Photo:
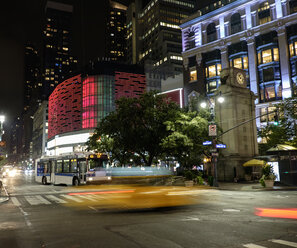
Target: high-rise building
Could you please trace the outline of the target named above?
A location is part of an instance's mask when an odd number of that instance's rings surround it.
[[[24,66],[25,64],[24,71],[24,98],[23,109],[25,112],[29,110],[30,107],[34,109],[38,105],[39,99],[39,90],[41,87],[41,63],[39,54],[37,49],[32,45],[27,44],[25,47]]]
[[[185,83],[185,100],[194,91],[211,95],[220,85],[220,71],[225,68],[233,67],[245,70],[249,88],[258,96],[256,100],[256,117],[263,113],[263,117],[257,119],[257,126],[260,127],[274,121],[275,114],[270,114],[275,108],[274,104],[292,95],[292,86],[297,84],[297,0],[266,0],[262,1],[246,0],[221,0],[213,2],[190,17],[181,24],[183,40],[183,51]]]
[[[126,27],[127,11],[127,6],[124,5],[115,1],[110,1],[110,7],[108,16],[106,38],[106,57],[110,58],[110,60],[117,61],[126,61],[126,53],[127,49],[126,36],[127,31]]]
[[[196,10],[196,1],[192,0],[181,0],[177,1],[167,0],[156,0],[146,1],[136,0],[135,3],[129,6],[127,25],[128,31],[127,37],[128,47],[128,55],[129,62],[133,62],[145,64],[148,90],[153,89],[161,89],[161,79],[165,79],[169,76],[176,75],[182,73],[183,69],[181,51],[182,53],[182,47],[181,30],[179,26],[182,22],[182,19],[186,18]]]
[[[43,98],[46,100],[55,87],[72,73],[76,70],[77,60],[72,55],[72,34],[73,12],[73,6],[67,4],[51,1],[47,1],[45,14],[46,18],[43,36],[44,37],[43,76]]]

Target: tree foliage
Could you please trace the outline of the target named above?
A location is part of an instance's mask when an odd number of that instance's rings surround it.
[[[208,137],[207,129],[208,125],[208,122],[205,115],[205,112],[199,112],[197,115],[197,112],[180,112],[178,117],[174,120],[166,122],[168,130],[172,131],[163,141],[163,146],[169,155],[176,158],[184,167],[190,167],[194,165],[199,165],[201,162],[203,152],[205,148],[202,144]]]
[[[94,150],[98,152],[106,152],[110,154],[112,161],[116,161],[123,165],[130,163],[132,159],[134,164],[143,164],[150,167],[154,160],[172,157],[183,165],[188,166],[198,164],[203,150],[202,143],[207,135],[207,121],[208,115],[205,111],[198,114],[195,112],[184,112],[173,102],[167,100],[163,95],[159,95],[154,92],[150,92],[142,95],[138,98],[122,98],[116,102],[117,108],[100,122],[94,133],[87,142],[88,150]]]
[[[297,97],[293,95],[293,97],[285,99],[279,104],[276,105],[278,118],[278,125],[268,125],[260,130],[258,132],[258,136],[262,138],[266,143],[259,144],[259,149],[261,154],[265,153],[268,149],[278,144],[286,144],[291,145],[297,147]]]

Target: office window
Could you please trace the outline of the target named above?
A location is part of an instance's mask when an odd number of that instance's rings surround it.
[[[258,63],[260,64],[264,64],[269,63],[275,61],[279,61],[279,52],[278,48],[274,48],[272,49],[268,49],[261,52],[258,52]]]
[[[248,57],[238,57],[240,58],[236,58],[232,60],[230,62],[230,66],[232,66],[232,62],[233,60],[233,67],[241,69],[248,69]]]
[[[272,62],[272,54],[271,49],[267,50],[266,50],[262,52],[262,62],[263,64],[267,63]]]
[[[274,54],[273,60],[275,61],[279,61],[279,53],[278,48],[273,48],[273,56]]]
[[[214,64],[216,65],[211,65],[207,67],[206,66],[205,72],[206,70],[206,78],[210,78],[212,77],[219,76],[220,74],[221,68],[221,64]]]
[[[233,34],[237,33],[241,31],[241,17],[239,13],[236,13],[232,15],[231,18],[231,34]]]
[[[290,11],[291,15],[292,13],[296,13],[297,11],[297,0],[291,0],[289,1]]]
[[[291,56],[296,56],[297,54],[297,41],[294,42],[290,44],[289,43],[289,48],[290,56],[293,57]]]
[[[196,81],[197,79],[197,71],[195,66],[194,68],[190,68],[190,81]]]
[[[270,11],[270,7],[268,2],[265,2],[261,4],[260,5],[258,9],[258,14],[259,24],[261,25],[271,21]]]
[[[207,30],[207,42],[211,42],[217,40],[216,28],[215,23],[210,23],[207,27],[206,32]]]

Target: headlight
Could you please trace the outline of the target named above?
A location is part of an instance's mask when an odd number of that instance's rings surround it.
[[[93,181],[93,178],[91,177],[87,179],[90,181]]]
[[[9,177],[14,177],[16,174],[16,170],[12,170],[8,172]]]
[[[111,177],[107,177],[108,180],[111,180]]]

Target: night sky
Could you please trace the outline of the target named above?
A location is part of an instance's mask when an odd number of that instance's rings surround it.
[[[9,125],[15,117],[20,116],[22,110],[23,102],[24,46],[24,44],[29,43],[35,44],[36,47],[41,47],[42,41],[42,31],[44,16],[44,12],[46,0],[12,0],[1,3],[0,14],[0,64],[1,85],[0,94],[0,114],[4,114],[7,120],[5,125]],[[81,64],[85,63],[91,59],[104,56],[104,52],[105,28],[108,0],[63,0],[64,3],[74,3],[74,23],[73,42],[74,56],[76,56]],[[203,4],[207,0],[198,0],[199,5]],[[133,0],[121,0],[122,3],[128,3]]]

